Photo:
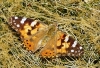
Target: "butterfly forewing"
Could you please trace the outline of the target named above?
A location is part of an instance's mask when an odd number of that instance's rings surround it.
[[[11,17],[9,21],[11,21],[9,23],[12,27],[14,29],[21,34],[22,37],[27,38],[27,36],[33,35],[40,31],[45,29],[46,30],[47,29],[47,25],[44,25],[46,24],[39,22],[41,21],[30,19],[31,18],[21,17]]]
[[[57,54],[61,56],[81,56],[83,53],[83,49],[78,42],[73,39],[72,37],[65,33],[61,31],[58,31],[57,33],[59,37],[58,37],[57,41],[58,43],[56,47],[57,49]]]

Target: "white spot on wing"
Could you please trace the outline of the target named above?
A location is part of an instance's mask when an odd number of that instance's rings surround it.
[[[31,25],[31,26],[35,26],[37,24],[37,20],[36,20],[32,22]]]
[[[72,47],[76,47],[77,43],[77,41],[74,41],[73,45],[72,43]]]
[[[82,49],[81,45],[80,47],[80,51]]]
[[[16,25],[16,23],[13,24]]]
[[[69,40],[69,36],[66,36],[64,41],[67,42]]]
[[[25,24],[24,23],[27,18],[23,17],[21,21],[21,24]]]
[[[74,50],[71,50],[71,52],[74,52]]]
[[[13,29],[16,29],[14,28],[16,27],[12,26]]]
[[[18,24],[15,26],[20,27],[20,25]]]
[[[74,54],[71,55],[74,56]]]
[[[77,51],[74,52],[77,53]]]
[[[80,52],[80,50],[77,51]]]
[[[18,17],[15,17],[15,19],[18,19]]]
[[[78,55],[80,56],[80,52]]]
[[[15,22],[15,20],[12,21]]]

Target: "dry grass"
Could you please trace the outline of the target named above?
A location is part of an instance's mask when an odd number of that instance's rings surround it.
[[[38,0],[17,0],[19,1],[10,0],[4,1],[6,0],[0,0],[0,68],[39,68],[78,68],[100,68],[100,29],[100,0],[83,0],[85,1],[77,0]],[[57,27],[61,30],[70,34],[77,39],[84,48],[84,55],[79,58],[81,59],[77,59],[73,61],[72,61],[67,58],[63,59],[57,58],[55,59],[42,61],[37,55],[29,53],[21,47],[23,45],[20,39],[19,40],[19,35],[14,31],[11,29],[7,23],[8,22],[8,18],[12,16],[24,16],[26,17],[38,19],[42,21],[46,24],[49,25],[52,23],[57,22],[59,27]]]

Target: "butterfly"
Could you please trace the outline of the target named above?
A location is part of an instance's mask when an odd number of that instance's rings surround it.
[[[77,57],[82,55],[84,52],[83,47],[75,40],[69,35],[62,31],[56,28],[55,31],[52,32],[53,34],[50,38],[46,43],[47,44],[43,45],[41,44],[43,40],[43,39],[49,31],[50,30],[49,26],[38,20],[34,20],[29,18],[23,17],[18,17],[14,16],[9,19],[9,23],[14,30],[21,35],[20,36],[20,37],[24,44],[24,48],[25,46],[26,50],[34,52],[32,53],[36,52],[39,48],[40,50],[39,55],[43,58],[51,58],[63,56],[73,56]],[[54,28],[57,26],[53,26]]]

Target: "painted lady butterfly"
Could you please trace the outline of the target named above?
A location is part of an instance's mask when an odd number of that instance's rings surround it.
[[[9,19],[9,23],[12,27],[14,29],[19,33],[21,38],[23,42],[25,47],[27,48],[25,49],[33,52],[33,53],[37,51],[40,47],[42,47],[40,51],[40,56],[44,58],[50,58],[64,56],[76,56],[74,57],[80,56],[82,55],[84,51],[83,50],[83,49],[78,42],[73,39],[72,37],[61,31],[57,29],[57,30],[51,38],[46,44],[47,45],[41,45],[41,42],[45,36],[48,32],[48,28],[50,27],[45,24],[37,20],[35,20],[23,17],[12,17]]]

